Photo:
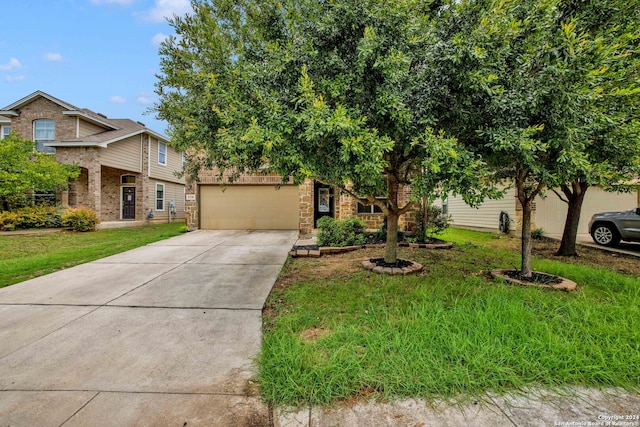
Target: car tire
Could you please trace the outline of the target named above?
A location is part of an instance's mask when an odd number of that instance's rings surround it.
[[[599,245],[606,246],[615,246],[619,243],[621,239],[619,234],[617,230],[612,226],[608,224],[596,224],[592,229],[591,235],[595,243]]]

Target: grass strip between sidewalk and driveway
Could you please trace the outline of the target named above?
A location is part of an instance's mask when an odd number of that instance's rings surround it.
[[[418,274],[407,276],[381,275],[362,269],[361,260],[377,256],[381,249],[371,249],[317,258],[289,259],[265,306],[263,348],[260,358],[259,378],[264,399],[279,405],[325,404],[362,397],[389,398],[447,398],[461,399],[480,396],[489,391],[498,393],[535,386],[554,388],[576,385],[593,387],[616,386],[638,391],[640,383],[640,280],[637,274],[639,261],[585,248],[583,257],[568,260],[551,256],[550,248],[558,243],[549,242],[534,251],[534,269],[560,275],[578,283],[579,291],[571,293],[510,285],[490,278],[490,269],[519,266],[519,239],[502,235],[450,229],[443,238],[459,243],[450,250],[401,249],[399,257],[423,263],[426,268]]]
[[[0,236],[0,288],[26,280],[125,251],[174,236],[180,234],[184,226],[182,221],[170,224],[158,224],[127,228],[105,229],[94,232],[81,233],[70,231],[64,231],[43,234],[9,235]]]

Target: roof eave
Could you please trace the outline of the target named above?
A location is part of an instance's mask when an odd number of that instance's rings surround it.
[[[64,107],[68,110],[73,110],[78,108],[48,94],[42,91],[38,90],[27,96],[5,107],[5,110],[13,110],[22,106],[30,102],[37,97],[41,96],[47,99],[52,102]]]
[[[53,141],[51,142],[46,142],[42,144],[46,147],[59,147],[57,148],[66,147],[70,147],[74,148],[81,147],[97,147],[106,148],[108,143],[102,142],[97,142],[75,141]]]

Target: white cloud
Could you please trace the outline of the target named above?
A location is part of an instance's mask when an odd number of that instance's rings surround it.
[[[110,102],[119,104],[123,104],[127,103],[127,99],[121,96],[116,96],[118,95],[110,97]]]
[[[156,23],[164,22],[167,18],[171,18],[175,15],[182,16],[192,11],[189,0],[155,0],[154,7],[148,11],[138,14],[139,16],[148,21]]]
[[[6,76],[5,79],[8,82],[17,82],[25,80],[25,77],[22,75],[19,75],[15,76]]]
[[[162,33],[158,33],[152,37],[152,44],[157,47],[159,47],[162,42],[167,38],[169,37],[169,36]]]
[[[143,94],[139,96],[138,96],[136,100],[137,103],[145,105],[151,104],[155,101],[153,101],[152,97],[147,94]]]
[[[124,6],[133,4],[133,0],[91,0],[92,3],[96,5],[109,4],[122,5]]]
[[[62,60],[62,55],[58,53],[46,53],[45,55],[44,53],[43,59],[46,61],[54,62],[58,62]]]
[[[10,58],[9,62],[5,64],[0,64],[0,70],[6,71],[11,70],[21,69],[22,67],[20,61],[15,58]]]

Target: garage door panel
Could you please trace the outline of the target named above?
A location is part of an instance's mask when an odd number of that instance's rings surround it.
[[[223,187],[215,185],[200,186],[201,224],[201,229],[299,229],[298,202],[298,186],[282,186],[277,190],[275,186],[257,185],[228,185],[223,192]]]

